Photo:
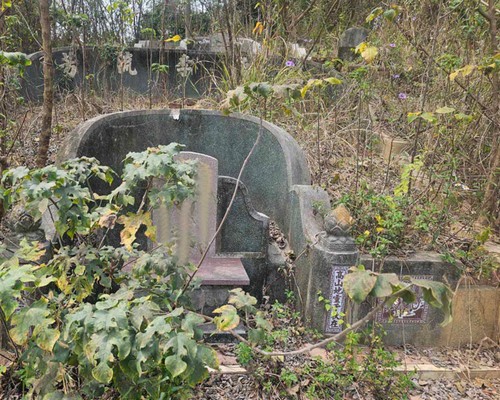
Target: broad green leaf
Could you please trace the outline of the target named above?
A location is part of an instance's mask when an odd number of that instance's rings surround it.
[[[267,331],[271,331],[273,327],[272,323],[267,319],[263,311],[258,311],[255,316],[255,322],[257,327],[262,328]]]
[[[458,113],[454,115],[454,118],[459,121],[464,121],[469,122],[473,121],[474,117],[473,115],[469,115],[462,113]]]
[[[15,343],[22,345],[26,343],[30,334],[35,339],[35,343],[42,349],[46,351],[51,352],[60,335],[60,331],[51,327],[55,320],[50,317],[51,312],[47,307],[47,300],[41,299],[34,303],[29,307],[23,309],[12,317],[12,323],[13,327],[10,332],[11,336]]]
[[[453,293],[449,287],[443,283],[430,280],[426,280],[412,279],[411,281],[413,284],[422,288],[424,296],[424,300],[434,307],[442,310],[444,314],[444,319],[441,325],[442,327],[452,321],[452,305],[451,301],[453,296]]]
[[[105,361],[101,361],[96,367],[92,369],[92,375],[99,383],[106,384],[110,383],[113,377],[113,370],[109,367]]]
[[[200,333],[199,325],[200,325],[206,320],[200,316],[191,312],[189,312],[182,318],[181,327],[183,331],[191,337],[195,337],[196,335]]]
[[[417,119],[422,113],[420,112],[409,112],[407,116],[407,119],[408,123],[411,123]]]
[[[266,82],[260,82],[262,83],[258,83],[253,89],[254,92],[260,95],[265,98],[269,97],[269,96],[273,91],[272,87]]]
[[[374,20],[376,18],[383,13],[383,9],[382,7],[378,7],[373,10],[372,11],[366,18],[366,22],[370,22]]]
[[[233,329],[237,327],[240,321],[237,311],[235,307],[231,305],[225,305],[220,307],[213,311],[214,314],[221,314],[213,319],[216,326],[219,331],[228,331]]]
[[[430,280],[412,279],[411,282],[415,285],[427,290],[429,290],[429,294],[427,302],[434,307],[438,308],[442,307],[444,303],[443,300],[446,296],[450,295],[451,293],[450,289],[445,285],[443,283]]]
[[[433,124],[437,123],[437,119],[433,112],[425,112],[421,114],[420,117],[426,121]]]
[[[229,304],[233,304],[236,308],[249,312],[255,312],[255,307],[254,307],[257,303],[257,299],[249,294],[244,292],[241,288],[237,288],[230,291],[230,296],[228,302]]]
[[[266,338],[266,332],[264,329],[260,328],[256,328],[254,329],[250,329],[248,332],[248,340],[252,343],[259,344],[264,342]]]
[[[201,382],[209,376],[208,372],[207,367],[210,367],[214,369],[218,369],[218,361],[214,350],[206,346],[201,345],[197,347],[196,354],[189,357],[187,361],[188,366],[184,376],[186,377],[188,384],[193,386]]]
[[[27,239],[23,238],[20,243],[20,248],[16,251],[16,255],[23,260],[30,261],[34,262],[40,260],[40,258],[44,256],[46,252],[46,250],[43,244],[39,242],[35,242],[29,243]]]
[[[365,300],[368,295],[373,289],[375,285],[377,280],[377,276],[368,271],[364,271],[356,268],[357,269],[351,269],[352,272],[348,273],[344,278],[344,283],[343,281],[344,288],[349,297],[356,302],[360,303]]]
[[[47,300],[42,298],[31,305],[22,309],[17,313],[14,314],[11,321],[13,327],[10,331],[11,338],[17,345],[25,345],[32,330],[34,327],[33,336],[35,336],[45,329],[50,329],[50,327],[55,321],[54,319],[49,317],[51,312],[47,307]]]
[[[407,284],[400,282],[400,284],[396,287],[394,287],[394,292],[400,292],[396,295],[393,295],[387,298],[386,299],[386,307],[391,307],[399,297],[400,298],[407,304],[410,304],[415,302],[416,300],[416,296],[414,292],[409,288]]]
[[[399,284],[399,280],[396,274],[392,273],[382,273],[377,276],[376,282],[370,294],[376,297],[387,297],[393,294],[393,288]]]
[[[171,350],[179,356],[184,356],[188,355],[188,351],[194,347],[195,342],[189,337],[185,333],[179,332],[172,332],[171,337],[165,345],[163,349],[164,351]]]
[[[0,51],[0,64],[5,64],[11,66],[23,67],[30,66],[32,62],[25,53],[17,52],[8,52]]]
[[[187,363],[183,361],[181,357],[178,355],[172,355],[165,358],[165,366],[172,376],[173,379],[183,373],[186,369],[187,367]]]
[[[130,320],[133,326],[139,331],[144,321],[149,321],[153,319],[154,313],[160,312],[160,307],[154,302],[150,301],[148,297],[143,297],[141,302],[134,306],[130,311]]]
[[[397,13],[395,9],[388,9],[383,13],[383,17],[389,21],[393,21],[397,15]]]
[[[25,289],[24,282],[32,282],[36,280],[36,278],[33,273],[34,267],[31,265],[19,265],[19,259],[15,256],[0,265],[0,304],[7,320],[9,319],[19,305],[16,299],[21,296],[21,291]]]
[[[445,107],[437,108],[435,112],[439,114],[448,114],[456,111],[455,110],[455,109],[450,107],[444,106]]]
[[[41,349],[51,353],[55,344],[60,336],[60,330],[45,327],[37,331],[35,342]]]
[[[152,339],[155,334],[160,335],[164,335],[172,331],[172,326],[166,320],[164,316],[158,316],[149,323],[147,327],[143,333],[141,332],[136,335],[136,341],[139,348],[141,349],[145,347],[150,343]]]

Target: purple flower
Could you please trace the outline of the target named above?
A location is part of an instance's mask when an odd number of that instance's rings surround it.
[[[396,44],[395,43],[391,43],[390,42],[389,47],[394,48],[396,47]]]
[[[392,77],[394,79],[399,79],[400,78],[400,74],[393,74]]]
[[[404,100],[408,98],[406,97],[408,97],[406,93],[401,92],[401,93],[398,94],[398,97],[400,100]]]
[[[295,66],[295,62],[292,60],[288,60],[287,62],[286,60],[285,66],[288,67],[293,67]]]

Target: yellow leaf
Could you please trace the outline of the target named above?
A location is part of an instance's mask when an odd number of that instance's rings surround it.
[[[458,75],[460,71],[461,70],[457,70],[453,72],[449,75],[449,77],[450,81],[454,81]]]
[[[308,90],[312,88],[311,87],[315,86],[319,86],[324,82],[320,79],[309,79],[307,83],[301,90],[301,96],[304,98]]]
[[[355,53],[360,54],[365,50],[368,46],[366,42],[361,42],[355,49]]]
[[[221,314],[213,319],[216,326],[219,331],[228,331],[233,329],[237,327],[240,321],[237,311],[235,307],[231,305],[225,305],[220,307],[213,311],[214,314]]]
[[[136,235],[141,225],[145,225],[146,227],[145,235],[154,241],[156,233],[156,227],[152,225],[151,215],[149,212],[137,214],[129,213],[125,216],[125,215],[120,216],[117,221],[120,224],[124,225],[124,227],[120,233],[121,242],[128,250],[132,250],[132,245],[136,239]]]
[[[371,63],[376,57],[378,55],[378,51],[377,47],[373,46],[368,46],[370,47],[366,47],[361,53],[361,55],[363,58],[367,63]]]
[[[473,72],[476,67],[477,66],[471,65],[466,65],[466,66],[462,68],[462,73],[463,77],[465,77],[469,75]]]
[[[145,235],[153,241],[156,241],[156,226],[153,225],[151,217],[151,213],[145,213],[144,216],[143,225],[147,226],[146,227]]]
[[[264,25],[259,21],[257,21],[254,28],[253,27],[252,33],[261,35],[264,29]]]
[[[435,112],[439,114],[446,114],[451,113],[455,111],[455,109],[450,107],[444,106],[445,107],[437,108]]]
[[[118,216],[116,214],[113,210],[107,209],[99,219],[98,224],[100,227],[108,229],[113,229]]]
[[[323,80],[332,85],[337,85],[342,83],[343,82],[339,79],[334,77],[330,77],[328,78],[323,78],[325,79]]]
[[[178,42],[183,38],[178,34],[174,36],[165,40],[165,42]]]
[[[467,65],[463,67],[459,69],[458,69],[450,74],[449,77],[450,80],[453,81],[459,76],[465,77],[469,75],[473,72],[476,67],[475,65]]]
[[[410,123],[416,120],[422,113],[423,112],[409,112],[407,116],[407,119],[409,123]]]

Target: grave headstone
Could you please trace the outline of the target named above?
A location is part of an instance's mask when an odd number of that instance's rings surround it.
[[[172,245],[180,263],[190,262],[197,264],[216,233],[216,229],[228,207],[237,183],[235,177],[218,177],[218,162],[216,158],[195,152],[181,152],[175,158],[181,162],[194,162],[196,170],[196,184],[195,195],[179,204],[169,207],[162,205],[153,211],[152,220],[157,229],[157,241],[162,244]],[[250,282],[242,262],[242,258],[262,258],[266,257],[269,218],[253,209],[245,186],[240,183],[232,206],[222,230],[215,241],[211,244],[196,276],[202,280],[202,286],[247,286]],[[154,182],[157,187],[165,183],[159,179]]]
[[[204,154],[183,151],[174,158],[182,162],[195,162],[197,171],[196,178],[196,191],[195,196],[170,209],[163,205],[153,211],[152,217],[153,223],[157,228],[157,241],[162,244],[175,242],[177,255],[181,264],[190,261],[195,263],[199,260],[215,233],[217,220],[217,198],[218,162],[215,158]],[[215,241],[210,247],[207,254],[208,258],[215,257]],[[156,185],[163,185],[163,181],[157,180]]]
[[[355,60],[356,56],[353,51],[358,45],[366,40],[369,34],[370,30],[360,27],[353,27],[346,30],[342,35],[339,42],[338,58],[343,60],[350,61]]]

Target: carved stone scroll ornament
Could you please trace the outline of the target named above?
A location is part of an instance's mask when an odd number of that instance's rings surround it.
[[[15,206],[12,210],[6,217],[5,224],[14,234],[18,240],[25,238],[31,241],[45,241],[45,236],[44,232],[41,228],[41,220],[36,220],[23,206]]]

